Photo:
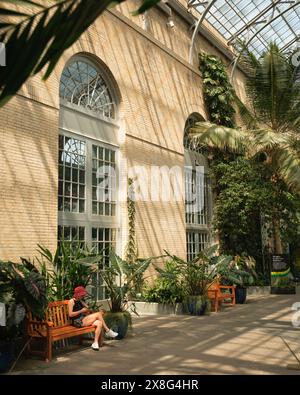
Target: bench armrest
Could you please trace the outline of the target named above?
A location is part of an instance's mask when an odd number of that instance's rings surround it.
[[[50,328],[54,326],[54,323],[50,321],[43,321],[33,320],[29,320],[27,321],[28,325],[34,324],[48,327]]]

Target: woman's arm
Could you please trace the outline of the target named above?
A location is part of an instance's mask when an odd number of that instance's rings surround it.
[[[78,316],[83,313],[85,312],[85,308],[82,309],[78,311],[74,312],[73,311],[74,304],[75,304],[73,299],[71,299],[68,303],[68,307],[69,317],[74,317]]]
[[[82,304],[86,310],[85,309],[84,313],[89,314],[93,312],[89,307],[84,301],[81,301]]]
[[[81,299],[81,304],[85,307],[89,309],[88,305],[82,300]]]

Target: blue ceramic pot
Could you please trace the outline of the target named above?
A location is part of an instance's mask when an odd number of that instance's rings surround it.
[[[187,311],[192,315],[204,315],[205,313],[208,309],[208,305],[209,303],[207,299],[202,296],[189,296],[186,301],[186,303]]]
[[[14,361],[14,343],[12,342],[1,342],[0,345],[0,373],[3,373],[8,372]]]
[[[126,337],[131,318],[129,313],[127,312],[107,312],[104,317],[106,323],[108,327],[119,334],[115,339],[120,340]]]
[[[247,292],[247,288],[236,287],[235,290],[236,303],[239,304],[244,304],[246,302]]]

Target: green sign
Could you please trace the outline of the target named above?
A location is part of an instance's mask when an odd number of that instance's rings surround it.
[[[271,294],[292,294],[296,293],[295,284],[294,286],[293,277],[290,268],[290,256],[287,254],[272,254],[271,273]]]

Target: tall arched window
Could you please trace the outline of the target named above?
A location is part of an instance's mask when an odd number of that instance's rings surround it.
[[[68,63],[62,73],[60,84],[60,122],[59,145],[58,229],[58,237],[71,243],[75,241],[83,242],[89,247],[104,253],[103,270],[109,261],[109,251],[116,246],[118,224],[117,187],[118,132],[117,115],[117,97],[112,87],[108,73],[88,58],[81,56],[77,56]],[[94,297],[99,300],[105,298],[105,287],[99,282],[99,275],[94,278]]]
[[[184,133],[185,163],[185,207],[186,229],[187,251],[187,259],[191,261],[200,251],[208,246],[210,242],[210,228],[212,205],[212,199],[208,163],[200,148],[195,144],[194,140],[190,138],[189,133],[190,128],[194,126],[196,122],[205,120],[199,114],[193,113],[186,121]]]

